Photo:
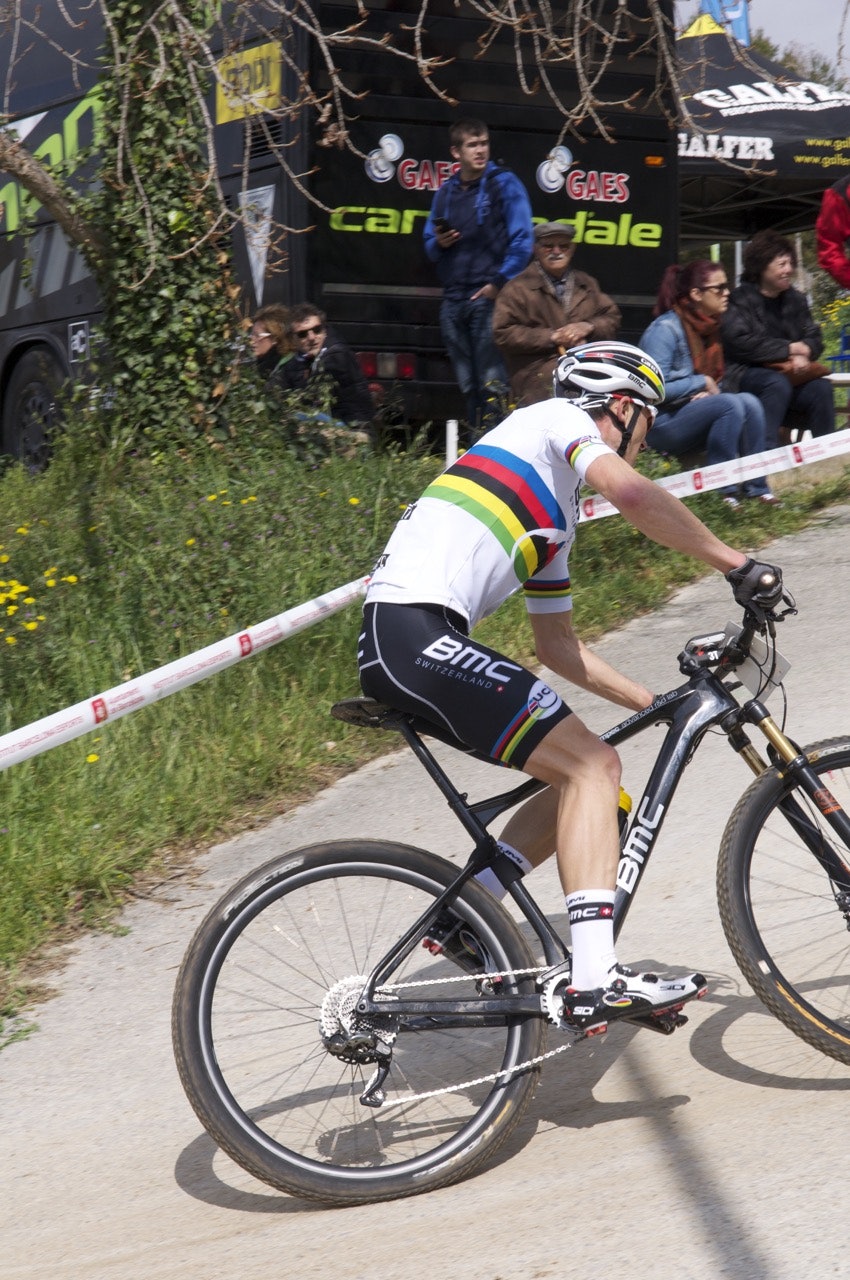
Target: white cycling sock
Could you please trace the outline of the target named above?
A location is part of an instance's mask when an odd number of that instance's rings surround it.
[[[614,941],[613,918],[614,890],[589,889],[568,894],[565,899],[570,923],[573,968],[570,985],[579,990],[587,990],[608,985],[610,969],[617,963]]]
[[[492,868],[487,867],[475,876],[475,880],[486,888],[498,899],[502,899],[507,892],[505,887],[497,877]],[[532,865],[520,851],[502,841],[497,841],[499,850],[517,866],[523,876],[532,869]]]

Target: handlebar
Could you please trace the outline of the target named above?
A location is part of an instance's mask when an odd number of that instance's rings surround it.
[[[779,611],[755,610],[749,607],[743,609],[743,625],[739,627],[730,624],[725,630],[697,636],[689,640],[678,659],[680,671],[686,675],[694,675],[698,670],[713,669],[730,674],[749,660],[755,638],[767,634],[769,647],[775,650],[775,624],[798,612],[793,596],[785,590],[781,599],[786,608]]]

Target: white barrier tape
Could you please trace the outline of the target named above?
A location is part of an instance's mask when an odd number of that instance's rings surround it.
[[[850,428],[826,435],[740,458],[717,466],[699,468],[659,479],[655,482],[680,498],[711,491],[731,484],[742,483],[753,478],[788,470],[850,452]],[[579,517],[582,522],[618,514],[617,509],[604,498],[593,496],[581,500]]]
[[[358,599],[364,592],[369,579],[365,576],[263,622],[143,675],[0,737],[0,771],[82,735],[108,721],[115,720],[195,683],[259,652],[303,630]]]
[[[193,684],[283,640],[354,602],[364,594],[368,575],[148,673],[0,737],[0,771],[78,737],[111,720],[115,720]],[[679,497],[687,497],[755,476],[773,473],[850,452],[850,428],[826,436],[764,452],[715,467],[703,468],[661,479],[656,482]],[[594,495],[581,501],[580,521],[587,521],[619,513],[607,500]]]

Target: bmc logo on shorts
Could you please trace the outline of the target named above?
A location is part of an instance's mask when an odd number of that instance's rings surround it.
[[[528,710],[533,719],[544,719],[554,713],[561,704],[561,698],[557,693],[541,681],[537,681],[531,689],[528,699]]]
[[[492,661],[492,655],[481,651],[449,635],[444,635],[422,651],[425,656],[465,670],[469,670],[506,683],[512,678],[509,673],[521,671],[522,667],[504,660]]]

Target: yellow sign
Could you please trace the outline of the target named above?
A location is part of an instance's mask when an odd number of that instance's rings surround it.
[[[280,49],[278,43],[270,42],[224,57],[217,63],[216,106],[216,122],[220,123],[241,119],[277,109],[281,106],[281,64]]]

